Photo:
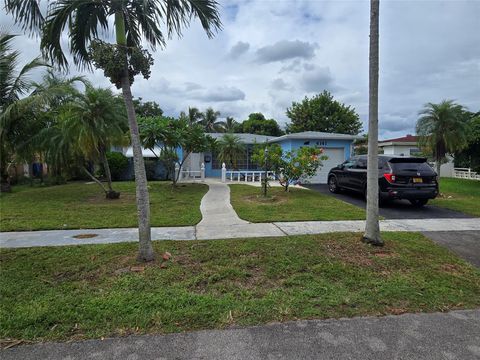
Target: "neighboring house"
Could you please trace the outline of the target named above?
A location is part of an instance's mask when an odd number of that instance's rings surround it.
[[[383,150],[383,153],[387,155],[410,156],[422,156],[421,152],[418,145],[418,139],[419,137],[408,134],[406,136],[387,140],[379,141],[378,145],[380,150]],[[453,157],[447,156],[448,160],[447,162],[441,165],[440,174],[441,177],[452,177],[454,169]],[[435,169],[435,164],[434,162],[430,164]]]
[[[295,133],[284,135],[279,137],[251,134],[240,133],[236,134],[245,145],[246,148],[244,157],[238,161],[237,166],[240,171],[249,171],[262,170],[263,167],[251,161],[255,144],[270,143],[276,143],[280,145],[284,151],[295,150],[305,146],[313,146],[322,148],[328,159],[322,162],[323,166],[318,171],[316,175],[309,180],[310,183],[315,183],[326,184],[329,170],[334,167],[343,162],[353,155],[353,141],[361,136],[331,133],[306,131],[308,132]],[[205,177],[221,177],[222,164],[219,160],[215,152],[208,151],[203,153],[193,153],[185,160],[183,169],[193,172],[199,172],[203,163],[205,166]],[[132,152],[131,148],[126,148],[122,151],[127,157],[132,158]],[[225,135],[224,133],[209,133],[213,138],[218,139]],[[147,159],[155,156],[148,150],[144,150],[144,155]],[[178,154],[182,157],[182,152],[179,148]],[[159,168],[163,165],[158,164]],[[133,166],[131,170],[133,175]]]
[[[408,134],[403,137],[379,141],[378,145],[380,149],[382,149],[384,154],[388,155],[411,156],[416,156],[422,154],[418,146],[418,137]]]

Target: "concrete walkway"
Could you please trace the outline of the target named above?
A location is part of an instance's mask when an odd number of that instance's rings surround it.
[[[196,227],[196,239],[216,239],[237,237],[254,237],[281,236],[285,235],[278,227],[270,223],[256,224],[240,219],[230,203],[230,187],[224,183],[213,181],[208,182],[209,190],[206,195],[202,198],[200,209],[202,214],[202,220]]]
[[[202,221],[197,226],[171,227],[152,227],[152,240],[201,240],[264,237],[275,237],[291,235],[318,234],[332,232],[360,232],[365,230],[365,221],[307,221],[263,223],[251,223],[239,218],[230,202],[230,189],[228,185],[217,181],[208,181],[209,191],[202,199],[200,208],[202,215]],[[117,228],[115,229],[95,229],[7,232],[0,232],[0,248],[77,245],[86,244],[100,244],[138,241],[138,232],[136,228]],[[480,231],[480,218],[460,218],[444,219],[397,219],[381,220],[380,225],[382,231],[413,231],[418,232],[457,231]]]
[[[204,226],[200,225],[183,227],[152,228],[152,240],[201,240],[279,236],[328,233],[333,232],[362,232],[365,228],[365,221],[359,220],[357,221],[320,221],[264,223],[254,224],[250,223]],[[0,248],[77,245],[88,244],[100,244],[138,241],[138,232],[136,228],[92,229],[39,231],[17,232],[0,232]],[[424,219],[420,220],[380,220],[381,231],[403,231],[426,232],[457,231],[480,231],[480,219]],[[75,238],[75,236],[89,234],[97,236],[89,238]]]
[[[162,359],[226,359],[230,360],[297,359],[416,359],[458,359],[467,360],[480,359],[480,310],[467,310],[446,313],[414,314],[380,317],[362,317],[349,319],[300,321],[254,327],[221,330],[203,331],[166,335],[151,335],[67,343],[50,343],[16,347],[0,352],[0,357],[4,360],[20,359],[24,360],[49,359],[53,360],[102,359],[141,359],[145,360]]]

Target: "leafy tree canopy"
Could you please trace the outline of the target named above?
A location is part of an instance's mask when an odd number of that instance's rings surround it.
[[[170,117],[159,116],[151,117],[139,118],[139,124],[140,136],[144,147],[150,149],[158,159],[164,161],[168,172],[172,175],[173,183],[175,186],[180,174],[174,174],[175,163],[181,168],[188,157],[192,152],[202,152],[211,148],[213,140],[209,135],[205,134],[203,126],[199,124],[192,124],[185,119],[175,119]],[[177,149],[182,147],[183,156],[179,158]],[[156,145],[161,148],[161,152],[156,154],[155,150]]]
[[[464,114],[467,120],[469,127],[467,144],[465,148],[462,150],[455,152],[455,165],[458,167],[466,167],[471,168],[475,171],[480,172],[480,111],[476,113],[465,111]]]
[[[143,102],[141,97],[138,98],[133,100],[136,115],[140,117],[151,117],[162,116],[164,111],[160,108],[159,104],[154,101],[149,101]]]
[[[287,108],[286,114],[291,121],[287,126],[287,132],[290,133],[306,131],[315,131],[339,133],[357,135],[362,129],[362,125],[359,117],[354,108],[345,105],[334,99],[330,92],[326,91],[311,98],[305,97],[300,103],[293,102],[291,107]]]
[[[284,134],[277,122],[273,119],[266,119],[262,113],[251,113],[246,121],[240,124],[239,128],[240,132],[254,134],[272,136],[280,136]]]

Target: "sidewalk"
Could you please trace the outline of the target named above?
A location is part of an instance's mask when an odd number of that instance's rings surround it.
[[[48,359],[55,360],[100,359],[104,360],[115,359],[212,359],[244,360],[271,359],[379,359],[454,359],[471,360],[480,358],[480,310],[453,311],[448,313],[408,314],[397,316],[375,317],[364,317],[335,320],[320,320],[300,321],[236,329],[203,331],[165,335],[149,335],[66,343],[49,343],[18,347],[0,351],[1,359],[6,360],[20,359],[25,360]]]
[[[263,223],[251,223],[239,218],[230,203],[230,189],[228,185],[217,181],[208,181],[209,190],[202,199],[200,208],[202,215],[202,221],[195,226],[173,227],[152,227],[152,240],[204,240],[259,237],[276,237],[292,235],[317,234],[332,232],[362,232],[365,228],[365,220],[347,221],[307,221]],[[77,245],[86,244],[100,244],[138,241],[138,230],[134,228],[116,228],[114,229],[91,229],[9,232],[0,232],[0,248]],[[380,221],[381,231],[403,231],[426,232],[449,231],[480,231],[480,218],[463,218],[443,219],[394,219]],[[94,237],[86,238],[74,238],[80,235],[89,235]]]

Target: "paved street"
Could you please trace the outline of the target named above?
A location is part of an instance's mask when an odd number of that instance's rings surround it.
[[[439,231],[437,232],[424,232],[422,233],[440,245],[446,247],[459,256],[480,269],[480,231]]]
[[[458,218],[472,218],[472,216],[459,212],[431,205],[428,204],[421,208],[415,208],[406,200],[397,200],[386,204],[384,207],[380,208],[380,215],[387,219],[438,219],[447,218],[451,219]],[[336,194],[332,194],[328,189],[328,185],[324,184],[318,184],[314,185],[305,185],[307,188],[326,194],[330,195],[338,199],[365,209],[366,203],[362,195],[351,191],[346,191]]]
[[[138,359],[146,360],[155,359],[183,359],[187,360],[200,359],[210,360],[219,359],[231,360],[300,359],[361,359],[378,360],[393,359],[432,360],[447,359],[472,360],[480,358],[480,309],[445,313],[415,314],[381,317],[363,317],[350,319],[301,321],[255,327],[195,332],[166,335],[151,335],[67,343],[50,343],[17,347],[0,352],[0,357],[4,360],[36,360],[41,359],[62,360],[99,359],[97,360]]]

